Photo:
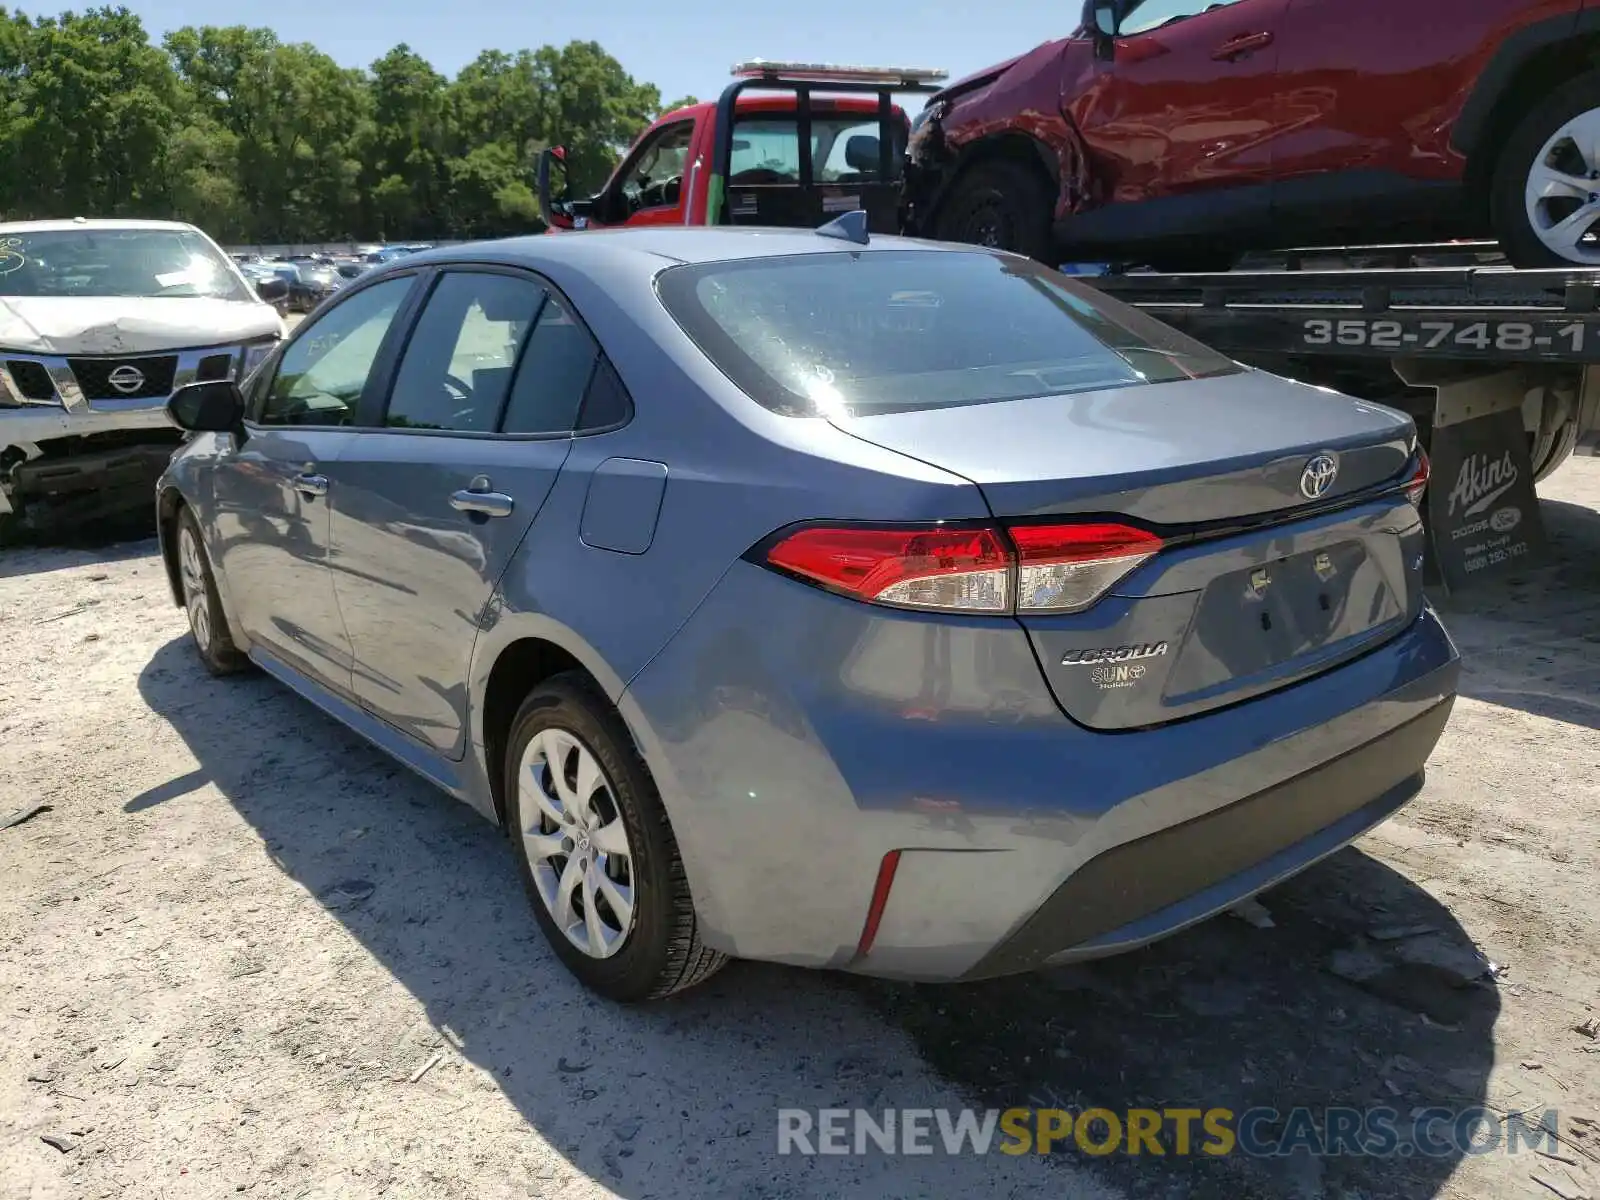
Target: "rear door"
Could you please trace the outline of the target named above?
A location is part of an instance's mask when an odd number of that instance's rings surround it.
[[[1369,237],[1370,221],[1390,229],[1405,218],[1420,219],[1424,230],[1449,213],[1465,164],[1449,145],[1454,120],[1499,50],[1517,45],[1527,25],[1554,19],[1559,27],[1575,19],[1578,6],[1571,0],[1427,0],[1290,0],[1277,70],[1290,104],[1289,127],[1275,145],[1275,204],[1289,229],[1348,231],[1350,237]]]
[[[1112,62],[1073,55],[1069,61],[1084,65],[1064,78],[1063,109],[1071,115],[1087,146],[1102,201],[1122,205],[1167,200],[1161,211],[1182,221],[1170,234],[1201,233],[1212,227],[1232,228],[1269,215],[1274,142],[1284,124],[1283,88],[1276,72],[1286,0],[1142,0],[1126,7]],[[1076,221],[1147,221],[1135,210],[1107,210],[1102,218],[1092,211]],[[1186,199],[1191,203],[1178,210],[1173,203]],[[1230,188],[1229,196],[1206,195]]]
[[[535,519],[569,451],[575,419],[597,364],[599,347],[553,287],[526,272],[453,266],[439,273],[399,361],[386,402],[364,411],[362,428],[329,471],[335,501],[332,528],[334,585],[354,652],[354,693],[371,712],[441,756],[458,760],[465,749],[468,666],[483,611],[505,567]]]

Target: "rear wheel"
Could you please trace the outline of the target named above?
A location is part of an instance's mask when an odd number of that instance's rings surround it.
[[[659,795],[617,712],[583,675],[572,673],[552,678],[529,694],[514,720],[505,763],[507,818],[523,879],[543,933],[564,964],[586,987],[622,1003],[663,997],[705,981],[726,962],[725,956],[702,945],[681,858]]]
[[[1491,187],[1491,213],[1495,231],[1508,258],[1519,267],[1540,267],[1576,264],[1600,267],[1600,170],[1600,70],[1576,78],[1556,89],[1533,107],[1515,127],[1498,159]]]
[[[1051,225],[1052,207],[1049,191],[1039,173],[1013,161],[996,159],[977,163],[963,173],[940,208],[934,231],[938,239],[991,247],[1020,253],[1050,265],[1056,265]]]

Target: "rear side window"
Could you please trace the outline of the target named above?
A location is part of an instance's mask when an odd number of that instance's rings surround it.
[[[1208,377],[1242,370],[1236,363],[1138,311],[1037,263],[984,251],[886,250],[832,252],[684,265],[667,269],[658,278],[658,293],[666,308],[706,355],[751,397],[770,409],[789,415],[862,416]]]
[[[508,433],[566,433],[572,431],[600,351],[594,339],[554,294],[547,301],[530,336],[515,378],[501,431]]]

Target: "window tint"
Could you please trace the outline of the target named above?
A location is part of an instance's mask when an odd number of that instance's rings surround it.
[[[999,401],[1230,373],[1241,369],[1230,360],[1144,314],[1036,263],[983,251],[885,250],[742,259],[671,267],[659,276],[658,291],[668,310],[709,358],[749,395],[770,408],[792,415],[857,415]]]
[[[350,295],[324,313],[285,349],[271,386],[265,390],[257,422],[270,425],[349,425],[373,366],[394,317],[415,279],[410,275],[387,280]]]
[[[540,314],[517,372],[502,428],[506,433],[568,433],[572,430],[599,353],[597,343],[556,296],[551,296]]]
[[[400,364],[384,422],[389,427],[485,432],[494,431],[509,390],[518,348],[544,300],[544,290],[530,280],[492,273],[450,272],[441,277],[414,328]]]
[[[1119,23],[1119,34],[1126,36],[1144,33],[1171,22],[1200,14],[1214,9],[1228,6],[1240,0],[1136,0]]]
[[[578,425],[581,430],[598,430],[622,425],[629,420],[632,414],[631,400],[617,372],[608,359],[602,358],[595,370],[583,403]]]

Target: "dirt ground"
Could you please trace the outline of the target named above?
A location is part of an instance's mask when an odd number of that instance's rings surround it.
[[[14,551],[0,556],[0,815],[51,806],[0,834],[0,1199],[83,1197],[710,1197],[1110,1196],[1358,1198],[1600,1196],[1600,1107],[1600,1041],[1576,1029],[1600,1011],[1600,458],[1573,461],[1543,487],[1554,561],[1515,580],[1440,602],[1467,662],[1464,691],[1420,799],[1373,835],[1263,899],[1270,929],[1229,915],[1138,954],[1048,974],[960,988],[908,987],[736,963],[700,993],[648,1009],[620,1010],[581,993],[542,944],[499,834],[262,676],[211,681],[195,661],[149,540],[96,549]],[[774,1114],[784,1107],[969,1105],[1366,1106],[1557,1110],[1563,1142],[1555,1154],[1276,1159],[777,1157]]]

